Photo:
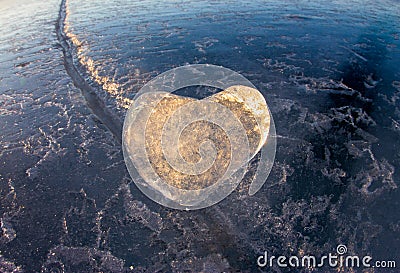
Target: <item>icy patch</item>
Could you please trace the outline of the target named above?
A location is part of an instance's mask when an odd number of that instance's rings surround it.
[[[398,186],[394,180],[393,175],[396,169],[385,159],[377,160],[371,150],[370,148],[362,150],[369,159],[370,162],[367,166],[366,170],[358,173],[354,179],[354,181],[359,188],[360,192],[368,196],[375,195],[380,195],[385,191],[397,189]]]
[[[9,242],[16,238],[16,233],[9,219],[5,218],[0,218],[0,229],[1,227],[0,234],[0,244],[4,244]]]
[[[14,263],[7,260],[0,254],[0,272],[5,273],[22,273],[24,272],[20,266],[16,266]]]
[[[50,250],[46,261],[42,267],[42,272],[48,273],[53,272],[104,272],[117,273],[124,272],[124,261],[114,256],[109,251],[101,251],[93,248],[85,247],[72,247],[58,246]]]
[[[39,127],[38,129],[40,134],[38,134],[27,139],[22,141],[24,148],[25,153],[31,154],[35,155],[39,157],[39,161],[37,161],[35,165],[27,169],[26,173],[30,179],[34,179],[38,176],[40,172],[39,168],[45,161],[56,158],[65,152],[65,148],[62,147],[57,138],[57,135],[49,133],[44,129]]]
[[[209,48],[214,45],[214,44],[219,42],[219,40],[215,38],[207,37],[204,38],[200,40],[194,41],[193,42],[194,44],[196,49],[200,52],[205,54],[206,53],[206,49]]]
[[[163,227],[163,220],[159,213],[152,212],[145,204],[138,200],[134,200],[132,195],[130,191],[129,185],[124,184],[126,185],[122,185],[121,190],[123,191],[124,201],[124,207],[127,213],[128,217],[130,217],[134,220],[138,221],[147,227],[156,232],[160,232]]]
[[[223,258],[220,254],[211,254],[206,257],[202,258],[198,258],[196,257],[187,259],[183,261],[173,261],[172,266],[173,272],[200,272],[204,273],[225,272],[230,272],[231,268],[227,260]]]

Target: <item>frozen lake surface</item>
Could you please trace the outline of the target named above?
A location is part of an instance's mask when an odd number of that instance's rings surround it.
[[[400,261],[400,193],[400,5],[399,1],[241,1],[204,0],[138,1],[109,0],[101,2],[71,0],[53,1],[1,0],[0,8],[0,272],[260,272],[255,259],[265,251],[277,255],[326,254],[335,251],[337,244],[345,244],[351,254],[370,255],[375,259]],[[274,118],[278,135],[276,160],[270,176],[261,190],[251,197],[246,193],[253,168],[234,192],[219,204],[202,210],[189,212],[168,209],[153,202],[143,195],[131,180],[124,163],[119,134],[127,108],[141,86],[155,76],[177,66],[204,63],[220,65],[241,73],[251,81],[265,97]],[[273,272],[291,272],[283,268],[267,269]]]

